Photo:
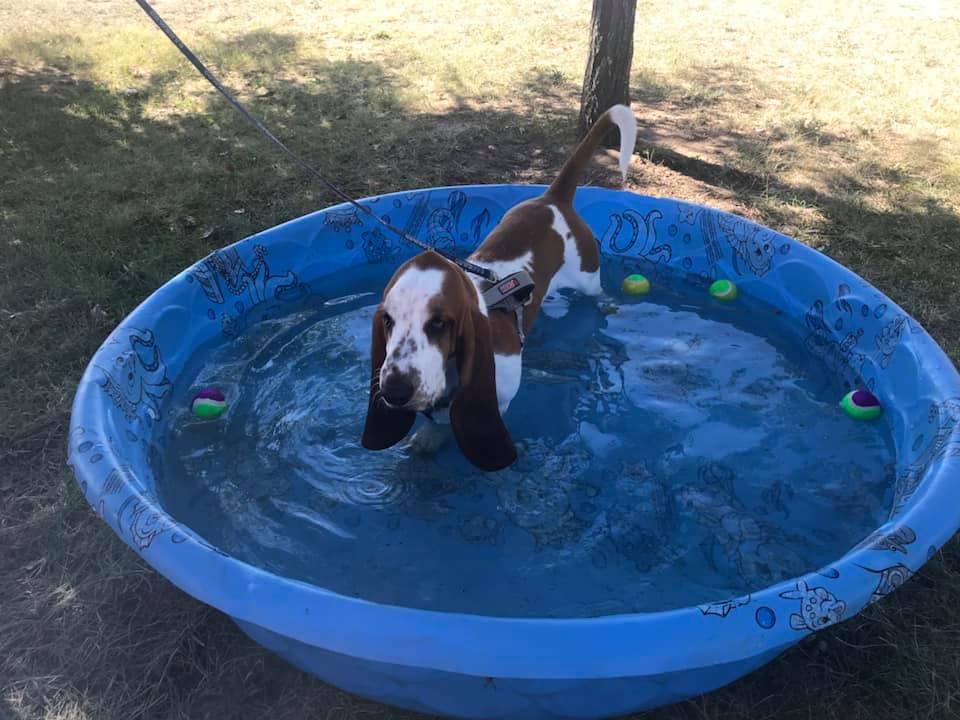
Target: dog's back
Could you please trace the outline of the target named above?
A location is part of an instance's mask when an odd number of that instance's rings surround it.
[[[521,270],[529,271],[537,286],[530,306],[524,317],[525,331],[529,331],[544,298],[557,290],[572,289],[592,295],[600,293],[599,264],[599,249],[592,231],[574,210],[573,203],[578,181],[590,160],[609,131],[616,127],[620,135],[620,169],[625,181],[636,138],[636,119],[628,107],[617,105],[605,111],[569,157],[553,182],[542,196],[519,204],[506,213],[503,219],[470,257],[471,261],[492,270],[502,277]]]

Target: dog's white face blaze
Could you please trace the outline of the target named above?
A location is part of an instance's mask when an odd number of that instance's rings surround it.
[[[430,342],[425,329],[430,317],[431,300],[440,294],[446,275],[445,271],[433,268],[425,269],[409,267],[396,281],[382,302],[383,309],[393,320],[393,327],[387,340],[385,359],[380,371],[380,382],[382,387],[390,372],[396,372],[415,379],[414,395],[407,407],[414,410],[424,410],[431,407],[445,395],[447,383],[446,376],[446,360],[438,347]]]

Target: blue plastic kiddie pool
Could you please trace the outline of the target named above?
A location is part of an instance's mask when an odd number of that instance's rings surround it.
[[[401,450],[367,454],[355,446],[365,406],[369,312],[390,273],[414,251],[347,206],[329,208],[260,233],[214,253],[169,281],[119,324],[92,359],[75,395],[69,439],[69,461],[85,497],[101,518],[154,568],[186,592],[231,616],[245,633],[299,667],[350,692],[424,712],[475,718],[602,717],[662,705],[715,689],[757,668],[816,630],[844,620],[903,584],[960,526],[960,380],[950,361],[914,319],[860,277],[800,243],[744,219],[685,202],[584,187],[574,205],[597,235],[612,279],[604,299],[558,298],[529,337],[522,391],[504,420],[524,450],[516,467],[489,476],[467,466],[452,447],[433,460],[408,459]],[[511,206],[544,190],[528,186],[476,186],[403,192],[362,201],[393,224],[449,252],[469,253]],[[868,388],[883,404],[882,420],[858,424],[836,408],[843,392]],[[190,398],[203,383],[222,388],[230,409],[220,419],[190,419]],[[641,273],[652,282],[649,296],[625,299],[614,292],[625,273]],[[736,283],[736,302],[696,305],[718,278]],[[787,396],[809,404],[811,416],[780,417],[776,406]],[[770,416],[779,425],[765,436],[751,419]],[[775,372],[758,371],[751,361],[774,357]],[[734,409],[713,417],[718,393]],[[804,357],[819,375],[803,380]]]

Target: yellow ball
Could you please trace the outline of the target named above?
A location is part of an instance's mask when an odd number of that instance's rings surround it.
[[[649,292],[651,286],[649,280],[641,274],[633,274],[626,277],[623,281],[621,287],[623,292],[628,295],[643,295]]]

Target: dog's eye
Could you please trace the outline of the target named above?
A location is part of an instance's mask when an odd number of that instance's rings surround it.
[[[427,329],[430,332],[439,333],[446,329],[447,323],[445,319],[439,317],[435,317],[428,322]]]
[[[384,312],[383,315],[383,322],[386,329],[389,330],[394,326],[394,321],[392,317],[388,313]]]

